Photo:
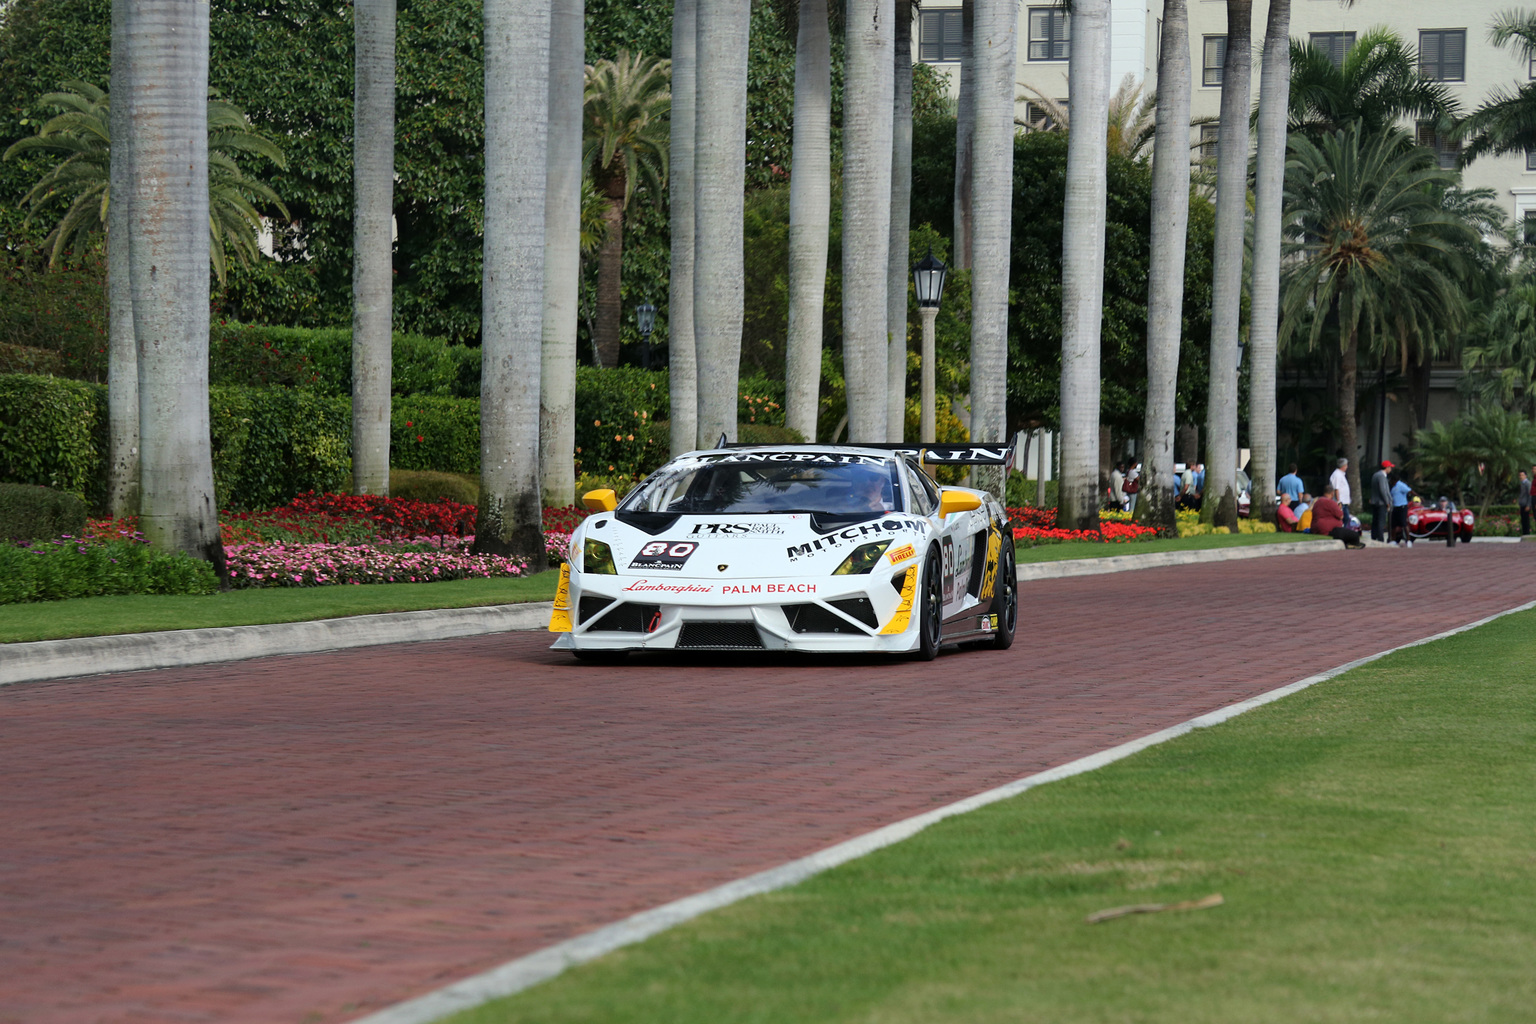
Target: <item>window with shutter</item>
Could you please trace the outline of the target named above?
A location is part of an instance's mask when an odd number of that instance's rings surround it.
[[[1208,87],[1222,85],[1227,36],[1223,35],[1204,37],[1202,85]]]
[[[1462,81],[1465,77],[1465,29],[1420,31],[1419,66],[1421,78],[1437,81]]]
[[[1433,121],[1417,121],[1415,127],[1415,138],[1418,145],[1433,150],[1436,156],[1438,166],[1443,169],[1455,169],[1461,150],[1461,143],[1451,141],[1447,136],[1437,131]]]
[[[1326,53],[1335,67],[1342,67],[1346,54],[1354,44],[1357,35],[1353,32],[1332,32],[1330,33],[1312,33],[1309,38],[1310,44]]]
[[[1053,7],[1029,7],[1028,12],[1029,38],[1028,55],[1029,61],[1063,61],[1069,58],[1070,29],[1067,11]]]
[[[1536,148],[1529,148],[1525,150],[1525,162],[1527,171],[1536,171]]]
[[[962,59],[962,13],[958,10],[933,10],[921,12],[919,22],[918,61],[925,63],[939,63],[956,62]]]
[[[1200,161],[1214,163],[1216,159],[1219,136],[1219,124],[1205,124],[1200,127]]]
[[[1529,245],[1536,244],[1536,211],[1530,210],[1526,210],[1523,216],[1522,233],[1525,244]]]

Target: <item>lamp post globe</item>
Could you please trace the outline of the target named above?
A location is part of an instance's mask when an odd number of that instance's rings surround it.
[[[935,257],[931,250],[913,267],[913,275],[918,305],[922,308],[932,308],[937,309],[941,301],[948,269],[947,265]]]
[[[645,302],[636,307],[637,326],[642,336],[642,346],[640,356],[641,368],[650,369],[652,350],[650,337],[654,328],[657,310],[655,306],[649,302]]]
[[[920,429],[920,442],[934,443],[936,439],[936,410],[935,406],[936,376],[936,322],[948,268],[942,261],[936,258],[931,251],[913,267],[913,276],[922,327],[920,392],[921,398]]]

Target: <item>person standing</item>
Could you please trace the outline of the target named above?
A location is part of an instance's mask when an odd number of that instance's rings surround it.
[[[1407,530],[1407,510],[1412,489],[1398,474],[1394,473],[1392,477],[1391,495],[1392,499],[1391,520],[1391,538],[1400,547],[1413,545],[1413,541]]]
[[[1125,507],[1124,483],[1125,479],[1125,466],[1122,462],[1115,464],[1110,473],[1110,498],[1115,508],[1122,511]]]
[[[1522,470],[1519,474],[1519,488],[1517,500],[1521,523],[1521,536],[1528,536],[1531,531],[1532,505],[1532,477]],[[1536,466],[1532,466],[1533,472],[1536,472]]]
[[[1374,542],[1384,542],[1387,534],[1388,521],[1392,504],[1391,486],[1388,475],[1395,465],[1389,460],[1383,460],[1371,479],[1371,496],[1372,514],[1371,537]]]
[[[1123,490],[1127,500],[1126,511],[1134,514],[1140,489],[1141,464],[1138,460],[1132,459],[1123,484]]]
[[[1293,462],[1289,467],[1289,472],[1277,482],[1277,490],[1285,498],[1287,503],[1293,505],[1297,502],[1304,490],[1304,485],[1297,472],[1297,465]]]
[[[1331,475],[1328,482],[1334,492],[1334,499],[1341,507],[1344,520],[1347,526],[1351,518],[1350,506],[1352,501],[1352,497],[1347,476],[1348,458],[1339,458],[1335,470]]]

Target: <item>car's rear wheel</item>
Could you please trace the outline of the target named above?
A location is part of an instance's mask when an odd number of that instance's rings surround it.
[[[1005,650],[1011,647],[1015,634],[1018,610],[1017,575],[1015,560],[1015,547],[1011,538],[1004,538],[998,564],[993,603],[991,611],[997,618],[992,644],[995,649]]]
[[[929,551],[923,567],[919,616],[920,645],[915,653],[918,660],[929,661],[936,657],[941,645],[943,596],[942,565],[937,547]]]

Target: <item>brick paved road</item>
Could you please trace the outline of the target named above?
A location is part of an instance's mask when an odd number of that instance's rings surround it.
[[[205,1022],[271,1024],[341,1021],[649,906],[794,858],[891,821],[1145,733],[1366,654],[1536,598],[1536,546],[1470,545],[1275,558],[1032,583],[1023,592],[1030,623],[1013,651],[948,654],[935,664],[787,660],[641,661],[621,671],[584,667],[546,649],[548,634],[519,634],[0,689],[0,1021],[53,1024]],[[1182,672],[1198,636],[1213,656]]]

